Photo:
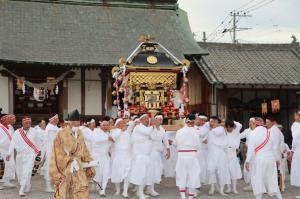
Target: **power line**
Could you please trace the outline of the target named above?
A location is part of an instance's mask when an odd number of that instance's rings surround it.
[[[255,8],[253,8],[247,12],[252,12],[265,6],[275,1],[276,0],[270,0],[269,2],[265,2],[265,3]]]
[[[239,10],[248,5],[257,0],[252,0],[250,1],[235,9],[235,10]]]
[[[251,6],[244,9],[239,12],[250,12],[248,11],[256,7],[260,6],[269,1],[270,0],[261,0],[256,3],[252,5]]]

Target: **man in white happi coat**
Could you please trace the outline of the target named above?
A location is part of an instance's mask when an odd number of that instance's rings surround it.
[[[291,172],[290,177],[291,175],[290,182],[291,180],[291,185],[296,187],[300,187],[300,111],[297,111],[294,115],[295,122],[293,124],[291,128],[293,137],[291,153],[289,155],[289,160],[291,160]],[[300,194],[299,196],[294,197],[298,199],[300,198]]]
[[[206,115],[202,113],[196,115],[195,123],[195,127],[198,135],[199,137],[200,147],[197,153],[201,171],[200,179],[202,184],[206,185],[208,182],[207,163],[208,146],[207,145],[208,142],[209,124],[207,121],[207,119],[208,119]]]
[[[245,129],[240,135],[240,139],[246,139],[246,147],[248,147],[249,142],[251,138],[252,133],[254,129],[257,126],[254,123],[254,118],[250,118],[249,121],[249,128]],[[242,189],[246,191],[250,191],[252,190],[251,183],[251,176],[250,172],[252,171],[247,171],[246,167],[245,169],[245,165],[244,163],[243,171],[243,175],[245,183],[247,184],[249,184]],[[251,160],[254,161],[254,159]],[[250,163],[251,165],[251,162]]]
[[[14,134],[7,153],[6,162],[13,158],[13,152],[15,149],[17,153],[16,160],[16,172],[18,180],[20,185],[19,196],[25,196],[25,193],[31,191],[31,181],[32,171],[34,166],[35,158],[40,155],[40,151],[36,145],[38,139],[36,130],[33,128],[31,128],[32,120],[28,117],[24,117],[22,120],[22,126],[20,129],[16,130]]]
[[[15,132],[14,127],[14,126],[16,122],[16,116],[14,114],[10,114],[9,116],[10,124],[8,125],[10,130],[10,131],[14,133]]]
[[[146,113],[140,116],[140,124],[136,126],[133,131],[131,136],[132,150],[132,161],[131,170],[129,176],[129,182],[133,184],[138,186],[138,190],[137,194],[140,199],[145,199],[144,188],[147,185],[152,185],[152,180],[151,161],[150,154],[151,156],[152,145],[151,134],[153,130],[153,126],[149,126],[149,117]]]
[[[8,115],[3,115],[0,120],[0,155],[4,160],[5,165],[3,179],[3,186],[7,188],[12,188],[16,186],[10,182],[10,181],[15,179],[15,162],[14,158],[11,158],[9,161],[5,160],[6,155],[8,151],[10,144],[12,140],[13,133],[9,128],[10,120],[10,116]]]
[[[278,184],[277,167],[278,161],[276,164],[276,157],[275,159],[274,149],[276,144],[275,142],[274,135],[268,129],[264,127],[264,122],[262,118],[255,118],[255,123],[256,127],[253,132],[248,146],[247,157],[245,165],[247,170],[251,170],[251,182],[253,190],[254,196],[258,199],[262,199],[263,194],[267,192],[270,195],[275,195],[277,199],[282,199]],[[255,158],[255,161],[250,164],[251,159]]]
[[[196,193],[196,189],[201,186],[200,179],[200,172],[201,174],[199,162],[197,156],[197,151],[200,146],[199,137],[196,130],[194,126],[195,114],[190,114],[186,120],[186,126],[181,129],[177,131],[175,139],[173,144],[177,146],[178,157],[176,165],[176,186],[179,188],[181,199],[185,199],[187,197],[190,199],[194,198]]]
[[[46,152],[47,148],[47,144],[46,139],[47,139],[46,128],[46,124],[45,120],[41,120],[38,125],[34,127],[37,132],[37,136],[39,137],[37,145],[38,147],[41,151],[41,157],[45,157]],[[40,173],[41,175],[45,175],[45,167],[43,166],[40,171]]]
[[[242,178],[241,166],[240,165],[239,160],[237,156],[237,152],[239,148],[240,144],[240,132],[242,128],[242,125],[238,122],[230,120],[226,120],[225,122],[225,126],[227,142],[227,148],[226,152],[229,165],[229,169],[231,182],[231,185],[228,185],[228,190],[227,188],[226,193],[231,193],[238,194],[237,189],[237,180]]]
[[[81,130],[83,134],[85,143],[89,152],[92,153],[92,149],[94,140],[94,134],[100,129],[96,128],[96,121],[93,119],[92,119],[88,122],[87,123],[87,127],[86,127]]]
[[[121,190],[120,185],[123,181],[123,191],[122,196],[126,198],[128,198],[128,188],[129,184],[128,177],[130,171],[131,165],[131,136],[129,130],[128,132],[126,121],[121,118],[120,118],[116,120],[115,125],[116,128],[112,129],[110,133],[112,138],[113,138],[114,142],[111,149],[112,161],[111,182],[115,184],[116,190],[115,196],[116,195],[120,195]]]
[[[51,156],[53,144],[53,142],[55,138],[59,131],[58,125],[59,121],[59,118],[57,114],[56,114],[50,118],[49,121],[49,122],[46,127],[46,146],[45,163],[45,170],[44,177],[46,184],[46,192],[54,192],[49,174],[49,167]]]
[[[96,173],[94,180],[97,184],[101,185],[102,190],[101,188],[99,191],[100,196],[106,196],[106,189],[109,178],[110,180],[111,172],[111,158],[109,153],[110,149],[111,146],[114,141],[110,135],[109,130],[109,122],[105,120],[102,120],[100,124],[100,129],[97,130],[93,135],[93,139],[92,150],[91,154],[93,159],[94,160],[99,162],[99,166],[95,167]]]
[[[224,127],[221,126],[221,121],[218,117],[212,116],[209,121],[210,125],[210,129],[208,139],[208,165],[207,165],[209,176],[208,184],[212,185],[211,186],[209,191],[209,195],[210,195],[214,194],[215,190],[215,186],[218,185],[220,189],[219,190],[220,194],[222,195],[226,195],[224,192],[224,186],[227,184],[231,184],[229,169],[228,161],[226,153],[227,145],[226,133]]]
[[[156,115],[155,117],[153,130],[151,134],[152,144],[151,158],[152,166],[152,173],[153,171],[152,178],[152,183],[151,185],[147,187],[147,194],[148,194],[154,197],[159,196],[159,195],[158,191],[157,193],[154,188],[155,184],[160,184],[163,170],[163,163],[162,158],[169,159],[170,157],[170,147],[165,130],[162,126],[163,120],[163,116],[161,115]],[[164,154],[164,151],[166,151],[166,154]]]

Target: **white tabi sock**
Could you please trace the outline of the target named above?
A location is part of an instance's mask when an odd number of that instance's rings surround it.
[[[144,187],[146,186],[140,185],[138,187],[138,195],[139,199],[145,199],[144,191]]]
[[[213,195],[215,191],[215,184],[211,184],[210,190],[209,191],[209,195]]]
[[[259,194],[254,197],[257,199],[262,199],[262,194]]]
[[[224,193],[224,185],[220,185],[220,194],[224,196],[228,195]]]
[[[115,183],[115,186],[116,190],[115,195],[119,195],[120,193],[120,183]]]
[[[278,193],[275,193],[276,198],[278,199],[282,199],[282,197],[281,192],[276,192]]]
[[[232,180],[232,189],[233,193],[238,194],[237,187],[237,180]]]
[[[186,189],[184,188],[179,188],[181,199],[186,199]]]
[[[128,196],[128,192],[129,182],[126,180],[124,180],[123,189],[123,197],[124,195]]]
[[[193,199],[195,195],[196,191],[194,190],[196,189],[190,188],[188,190],[188,199]]]

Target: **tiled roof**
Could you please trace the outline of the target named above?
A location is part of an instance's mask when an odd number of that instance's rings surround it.
[[[163,45],[171,52],[180,59],[189,54],[200,55],[206,52],[198,46],[194,38],[190,29],[186,13],[182,10],[172,9],[136,8],[121,6],[87,5],[68,3],[58,3],[26,1],[15,1],[9,0],[0,2],[0,60],[4,61],[25,62],[38,62],[43,63],[87,65],[104,65],[117,64],[119,57],[127,57],[136,47],[139,43],[139,37],[142,35],[150,35],[155,37],[155,40]]]
[[[300,52],[299,43],[289,44],[236,44],[214,43],[206,43],[200,42],[199,45],[208,51],[209,55],[204,57],[196,62],[210,83],[215,84],[234,84],[257,85],[290,85],[295,86],[300,85]]]

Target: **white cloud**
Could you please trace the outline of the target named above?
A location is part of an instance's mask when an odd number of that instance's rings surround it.
[[[247,41],[263,43],[289,43],[293,34],[300,40],[300,0],[274,0],[273,2],[250,13],[253,17],[249,18],[241,18],[238,24],[239,27],[251,27],[253,30],[238,32],[238,39],[245,42]],[[251,0],[179,0],[180,7],[185,10],[188,14],[192,30],[198,35],[197,39],[201,39],[204,31],[209,35],[215,33],[215,29],[230,12],[231,11],[250,1]],[[221,42],[229,42],[232,40],[228,32],[227,34],[217,41]],[[244,8],[258,3],[262,0],[256,0]],[[221,34],[217,34],[215,41],[223,35]],[[225,24],[232,18],[228,17]],[[222,25],[219,32],[221,32],[224,25]],[[227,26],[230,28],[232,24]],[[211,35],[211,39],[215,37]]]

